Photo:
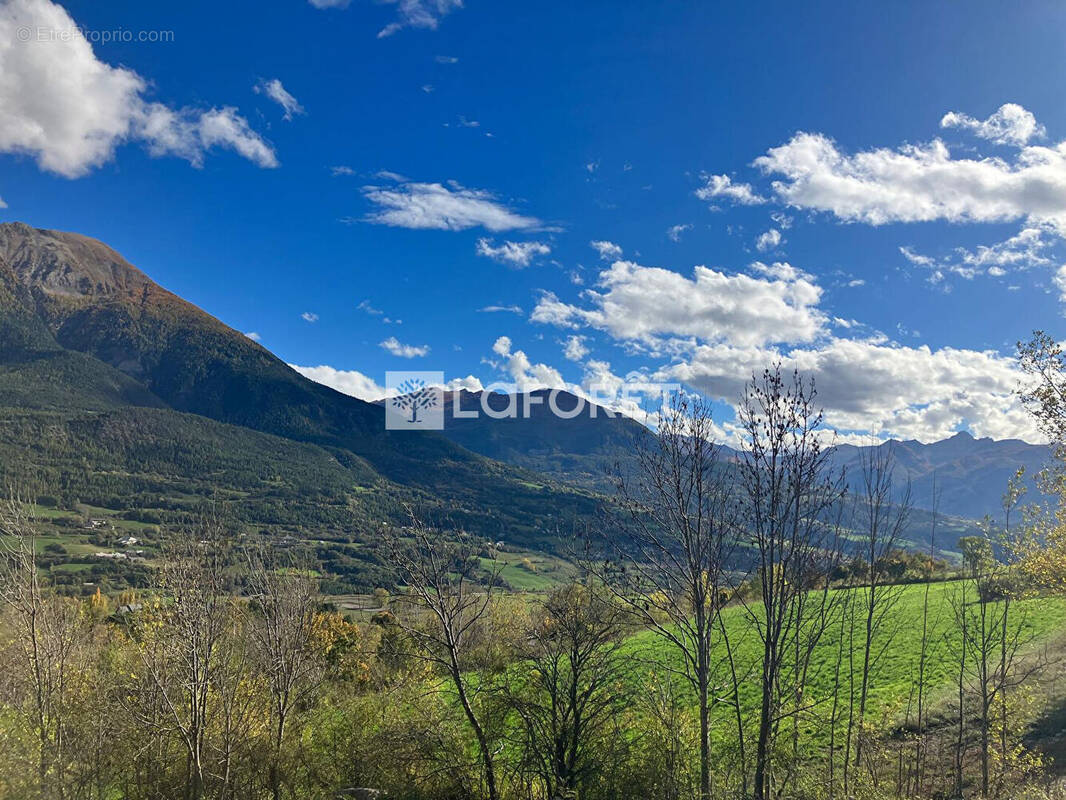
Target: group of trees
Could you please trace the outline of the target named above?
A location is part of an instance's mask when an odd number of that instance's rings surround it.
[[[1021,501],[1020,482],[1011,482],[1004,499],[1004,520],[962,544],[965,574],[933,588],[936,513],[925,559],[899,555],[910,504],[886,448],[867,458],[853,477],[836,472],[811,381],[770,368],[748,385],[737,421],[746,445],[734,458],[717,446],[708,406],[684,395],[662,414],[654,440],[638,454],[638,468],[616,475],[617,492],[600,526],[585,534],[572,582],[540,597],[503,592],[493,551],[477,538],[428,526],[421,518],[384,532],[383,553],[395,579],[372,618],[355,622],[321,605],[315,575],[287,550],[281,556],[228,535],[224,522],[207,515],[194,528],[164,536],[153,592],[76,599],[54,591],[39,563],[34,522],[13,502],[0,517],[5,553],[0,602],[0,800],[375,798],[509,800],[951,796],[1003,797],[1041,765],[1019,736],[1030,718],[1028,681],[1042,661],[1031,652],[1026,595],[1055,588],[1056,563],[1045,545],[1050,522],[1034,545],[1034,518],[1012,525]],[[908,693],[886,701],[881,683],[901,625],[920,627]],[[921,592],[920,613],[903,619],[896,613],[906,591]],[[907,591],[902,568],[918,570],[922,585]]]

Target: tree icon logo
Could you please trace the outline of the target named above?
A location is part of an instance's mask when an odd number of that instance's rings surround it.
[[[419,411],[425,409],[433,407],[436,403],[436,397],[432,388],[425,385],[424,381],[416,379],[409,379],[399,386],[401,394],[396,400],[396,406],[410,411],[410,417],[409,422],[413,424],[420,421],[418,415]]]
[[[386,403],[386,428],[390,430],[441,430],[444,426],[443,401],[443,372],[386,372],[386,387],[389,393]]]

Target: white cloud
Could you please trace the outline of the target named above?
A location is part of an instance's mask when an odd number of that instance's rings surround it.
[[[334,177],[347,176],[354,176],[357,172],[349,166],[343,165],[337,165],[330,168],[331,175]]]
[[[759,196],[750,184],[744,183],[734,183],[729,175],[712,175],[705,174],[701,176],[706,184],[695,192],[696,196],[703,200],[711,200],[719,198],[724,198],[741,205],[756,205],[766,203],[766,198]]]
[[[779,358],[785,371],[796,369],[815,380],[819,404],[825,407],[827,424],[843,431],[867,432],[881,439],[892,437],[936,442],[968,426],[975,435],[997,438],[1021,437],[1033,442],[1042,440],[1014,393],[1021,376],[1013,359],[994,353],[949,348],[901,347],[874,340],[832,339],[820,346],[786,351],[732,347],[726,344],[703,345],[694,349],[688,361],[662,368],[657,377],[679,380],[732,404],[751,376]]]
[[[672,359],[651,372],[651,380],[683,382],[731,405],[736,403],[746,382],[768,365],[780,360],[786,372],[795,369],[815,379],[828,424],[850,437],[870,434],[880,439],[896,437],[935,441],[967,428],[979,436],[1042,440],[1014,393],[1021,377],[1014,359],[992,351],[897,345],[881,333],[863,338],[842,338],[832,333],[833,328],[854,335],[866,326],[856,320],[828,316],[819,307],[821,292],[812,276],[785,262],[751,264],[750,274],[732,275],[698,266],[690,278],[665,270],[618,261],[600,275],[600,291],[584,293],[585,305],[570,305],[546,293],[532,314],[532,320],[577,329],[588,326],[603,330],[632,351]],[[1057,287],[1066,295],[1066,269],[1058,273]],[[901,335],[918,335],[900,326]],[[502,352],[511,352],[509,340]],[[721,432],[729,435],[730,423]]]
[[[4,209],[8,208],[8,204],[4,201],[2,197],[0,197],[0,209]]]
[[[285,89],[281,81],[277,78],[268,80],[261,80],[253,87],[255,92],[263,94],[282,107],[284,120],[291,121],[295,115],[305,115],[305,110],[295,97]]]
[[[480,379],[472,375],[469,375],[463,378],[456,378],[449,381],[443,387],[445,390],[454,392],[464,390],[470,392],[480,392],[485,389]]]
[[[986,120],[978,120],[962,112],[949,112],[941,119],[941,128],[958,128],[971,131],[975,136],[1001,144],[1020,146],[1027,144],[1031,138],[1041,138],[1047,134],[1044,127],[1038,124],[1033,114],[1018,104],[1008,103],[1003,105]]]
[[[775,249],[782,243],[782,236],[779,230],[775,229],[771,229],[759,235],[756,240],[756,249],[760,252],[764,252]]]
[[[988,246],[980,245],[973,251],[962,248],[956,248],[956,255],[963,264],[979,269],[984,268],[1007,267],[1025,269],[1047,266],[1052,262],[1045,252],[1054,244],[1046,235],[1047,231],[1040,228],[1027,227],[1008,239]]]
[[[793,225],[793,218],[783,212],[777,211],[770,214],[771,219],[783,230],[788,230]]]
[[[771,184],[778,199],[796,208],[828,212],[843,220],[878,225],[890,223],[944,220],[955,222],[999,222],[1026,219],[1031,227],[1052,226],[1060,236],[1066,235],[1066,141],[1050,146],[1024,146],[1011,161],[1000,158],[953,158],[946,144],[938,138],[926,144],[868,150],[849,155],[841,151],[833,140],[819,133],[798,133],[786,144],[773,148],[753,162],[767,174],[782,177]]]
[[[809,276],[785,263],[755,266],[768,277],[760,278],[744,274],[730,275],[701,265],[695,268],[691,279],[669,270],[619,261],[601,273],[597,284],[605,290],[584,292],[591,305],[584,307],[566,304],[550,293],[542,296],[532,314],[532,321],[573,328],[588,326],[607,331],[615,338],[653,343],[661,336],[689,336],[752,345],[770,342],[800,342],[812,340],[824,331],[825,315],[817,308],[822,292]]]
[[[936,264],[936,260],[931,257],[916,253],[910,246],[902,246],[898,249],[908,262],[916,266],[931,267]]]
[[[523,350],[512,350],[512,340],[506,336],[500,336],[494,343],[492,348],[494,353],[504,360],[494,364],[505,373],[516,386],[519,392],[527,392],[543,388],[567,388],[566,383],[558,370],[543,363],[533,364]]]
[[[343,393],[368,402],[373,402],[397,394],[396,390],[383,387],[373,379],[356,370],[338,370],[328,365],[316,366],[300,366],[289,363],[290,367],[309,379]],[[462,378],[455,378],[445,383],[442,388],[448,391],[464,390],[474,392],[482,391],[483,387],[481,381],[472,374]]]
[[[1066,303],[1066,264],[1057,269],[1053,276],[1053,283],[1060,293],[1060,301]]]
[[[380,347],[395,356],[403,358],[408,358],[423,357],[431,351],[429,345],[414,345],[404,344],[398,341],[397,337],[390,337],[379,343]]]
[[[145,99],[150,84],[136,72],[99,61],[87,39],[73,34],[78,26],[65,9],[50,0],[9,0],[0,7],[0,120],[0,151],[32,155],[41,169],[71,178],[79,177],[112,159],[117,148],[128,141],[142,142],[154,156],[175,155],[200,166],[207,150],[216,147],[231,149],[262,167],[278,166],[274,151],[233,108],[176,109]],[[21,30],[62,32],[46,41],[20,41]]]
[[[551,247],[545,243],[536,241],[524,242],[505,241],[497,247],[490,239],[480,238],[476,245],[476,251],[478,255],[490,258],[501,263],[507,263],[517,267],[528,267],[536,256],[547,256],[551,251]]]
[[[566,359],[577,362],[581,361],[590,351],[585,343],[586,337],[578,335],[573,335],[566,338],[564,349],[564,355]]]
[[[381,316],[384,312],[373,306],[368,299],[364,299],[357,304],[356,308],[372,316]]]
[[[610,260],[620,258],[623,253],[622,247],[612,242],[604,240],[594,240],[590,242],[590,246],[597,251],[601,259]]]
[[[395,5],[397,9],[397,19],[383,28],[378,34],[378,38],[385,38],[405,28],[436,30],[442,18],[452,11],[463,7],[463,0],[380,0],[384,3]]]
[[[542,224],[535,218],[521,215],[502,205],[490,192],[465,188],[454,183],[447,187],[439,183],[404,182],[392,187],[368,186],[363,189],[364,196],[379,208],[367,216],[366,220],[373,223],[413,229],[432,229],[458,231],[480,226],[494,232],[533,229]]]
[[[692,224],[679,224],[671,227],[667,230],[667,237],[674,242],[679,242],[683,233],[693,228]]]
[[[989,245],[979,245],[973,250],[962,247],[955,248],[950,255],[939,259],[915,252],[911,247],[900,247],[900,251],[911,264],[932,270],[931,282],[940,283],[947,274],[953,274],[968,280],[984,274],[994,277],[1002,277],[1010,270],[1022,270],[1051,266],[1053,262],[1048,252],[1056,242],[1045,228],[1025,227],[1017,234],[1003,241]]]
[[[459,62],[459,58],[452,56],[439,55],[435,57],[435,61],[440,64],[453,65]]]
[[[350,0],[308,0],[313,7],[320,9],[341,8],[345,8],[350,4]]]
[[[479,312],[484,313],[491,313],[506,312],[518,314],[520,315],[524,313],[522,307],[515,305],[490,305],[478,309]]]
[[[312,323],[317,322],[319,318],[318,313],[308,312],[303,312],[300,317],[307,322]]]
[[[371,378],[358,371],[352,370],[338,370],[328,365],[314,366],[301,366],[289,363],[290,367],[308,379],[332,388],[340,392],[369,402],[381,399],[387,396],[388,391]]]
[[[261,335],[257,332],[251,331],[253,332],[246,332],[244,335],[251,340],[257,342],[261,342]]]

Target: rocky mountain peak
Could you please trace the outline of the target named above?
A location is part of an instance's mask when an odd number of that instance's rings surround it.
[[[51,296],[65,298],[135,298],[154,285],[146,276],[123,259],[116,251],[99,241],[82,235],[35,228],[20,222],[0,224],[0,262],[8,264],[22,284]]]

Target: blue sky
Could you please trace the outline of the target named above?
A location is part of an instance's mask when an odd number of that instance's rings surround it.
[[[936,440],[961,429],[998,438],[1036,435],[1014,398],[1013,344],[1037,326],[1058,333],[1066,290],[1066,112],[1062,47],[1066,7],[1028,2],[1004,17],[1002,3],[770,4],[424,1],[158,3],[6,0],[0,12],[0,216],[102,238],[156,280],[274,351],[340,389],[371,397],[389,369],[443,370],[450,378],[584,387],[639,372],[644,378],[684,382],[721,400],[723,434],[729,434],[730,403],[751,371],[778,357],[818,379],[829,422],[845,434]],[[141,31],[172,31],[172,42],[138,41]],[[87,40],[56,35],[74,24],[90,32]],[[113,30],[133,41],[101,41]]]

